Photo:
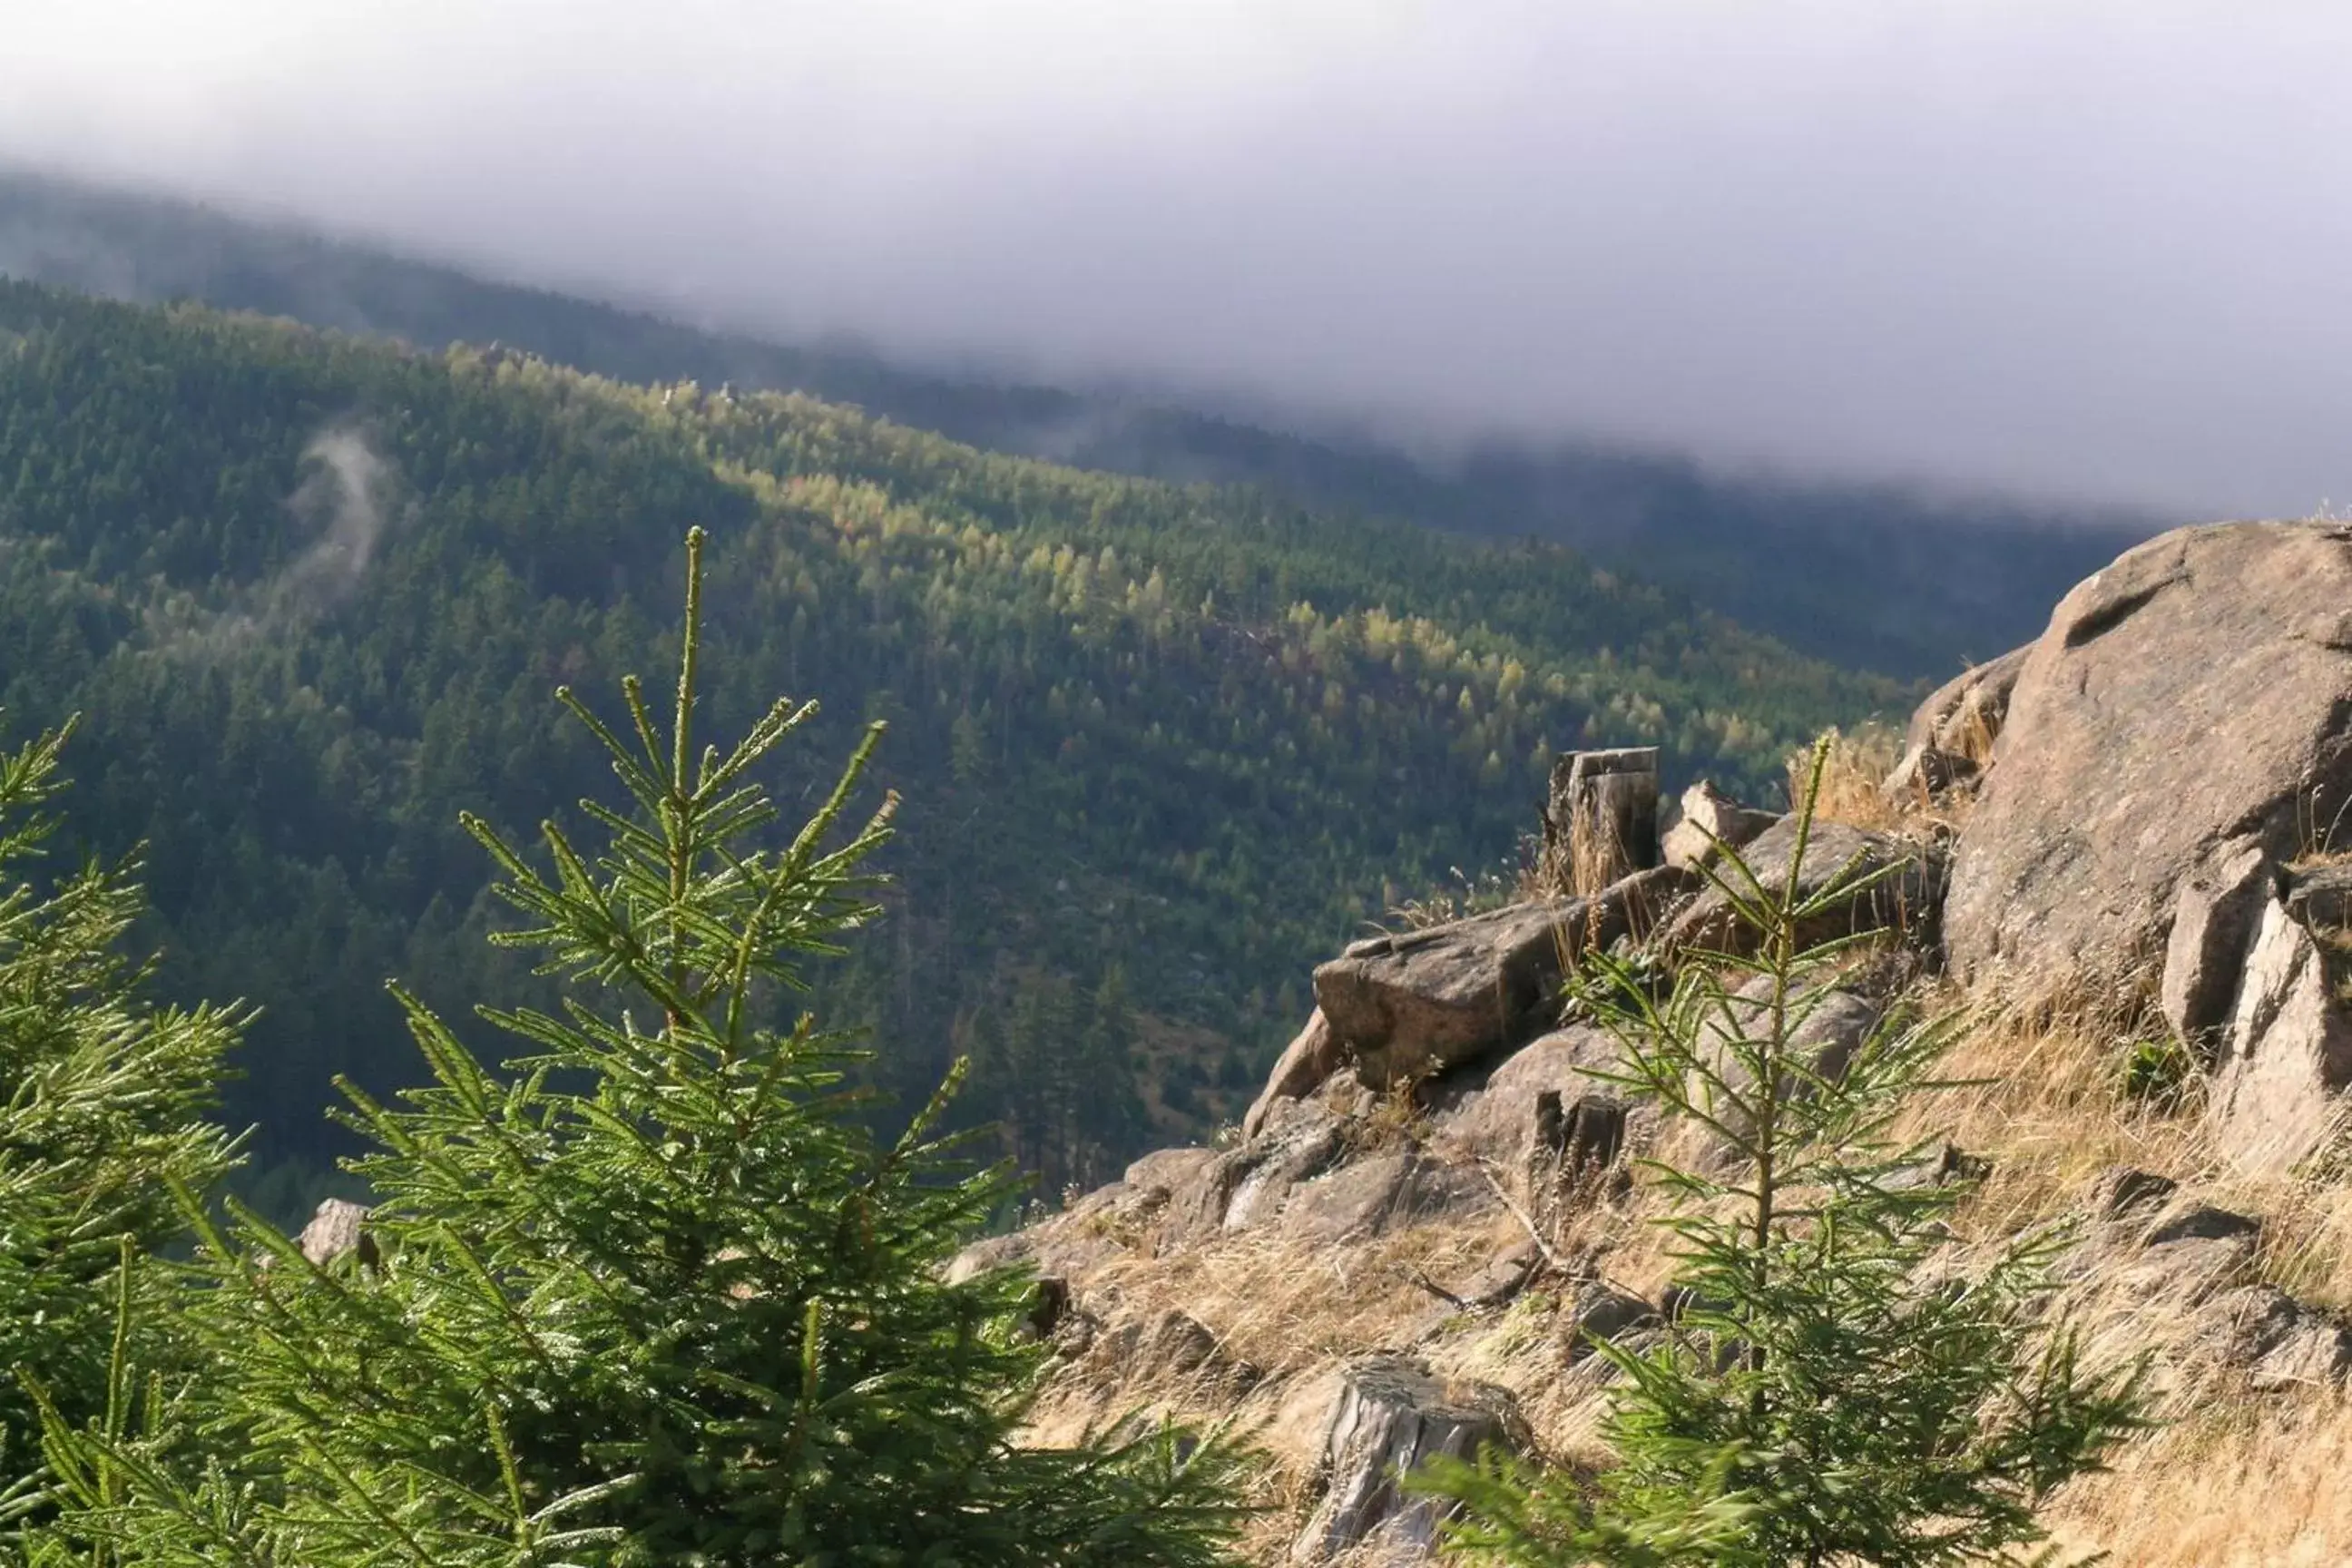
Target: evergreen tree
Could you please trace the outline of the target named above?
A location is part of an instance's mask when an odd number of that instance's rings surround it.
[[[2137,1370],[2086,1373],[2071,1334],[2045,1321],[2051,1234],[2024,1235],[1938,1279],[1934,1270],[1967,1184],[1918,1180],[1928,1148],[1895,1137],[1900,1113],[1934,1079],[1953,1031],[1941,1022],[1890,1016],[1840,1066],[1812,1059],[1799,1037],[1836,967],[1865,936],[1800,949],[1799,932],[1883,877],[1842,872],[1809,899],[1797,891],[1827,750],[1818,745],[1798,809],[1790,869],[1781,887],[1766,887],[1735,851],[1708,872],[1752,938],[1754,956],[1691,954],[1662,1001],[1635,965],[1603,957],[1586,973],[1582,994],[1622,1046],[1622,1086],[1706,1131],[1722,1163],[1653,1167],[1673,1206],[1662,1220],[1681,1258],[1672,1296],[1686,1304],[1653,1351],[1597,1345],[1622,1373],[1605,1427],[1618,1461],[1590,1485],[1496,1456],[1444,1469],[1434,1485],[1468,1505],[1453,1538],[1470,1561],[1517,1565],[1874,1564],[1900,1568],[2017,1562],[2016,1550],[2045,1539],[2033,1510],[2060,1482],[2098,1467],[2109,1447],[2140,1425]]]
[[[37,1376],[58,1412],[79,1422],[105,1407],[116,1305],[108,1281],[121,1273],[123,1248],[147,1252],[182,1234],[172,1186],[202,1191],[234,1163],[230,1142],[205,1120],[241,1019],[236,1009],[154,1007],[141,997],[147,971],[123,958],[118,948],[143,906],[134,863],[89,863],[49,884],[37,879],[35,861],[59,825],[46,808],[60,788],[62,731],[41,736],[0,758],[0,1538],[41,1500],[37,1413],[15,1373]],[[152,1357],[155,1346],[142,1337],[138,1353]]]
[[[1009,1191],[1003,1169],[974,1171],[936,1131],[953,1080],[896,1141],[876,1142],[853,1078],[861,1054],[805,1015],[780,1021],[805,968],[873,913],[867,858],[887,838],[893,801],[857,825],[848,813],[879,731],[870,731],[814,816],[785,837],[754,771],[811,716],[809,705],[775,704],[731,750],[696,744],[701,533],[689,535],[686,626],[674,712],[665,731],[631,679],[618,730],[559,694],[609,755],[632,807],[584,806],[605,843],[593,855],[551,823],[540,864],[470,817],[526,927],[499,936],[565,978],[561,1009],[481,1009],[520,1053],[489,1071],[436,1011],[401,994],[433,1083],[385,1106],[354,1092],[350,1121],[375,1148],[355,1165],[381,1197],[359,1252],[320,1266],[249,1212],[205,1233],[182,1300],[209,1361],[198,1378],[158,1381],[137,1417],[77,1425],[60,1407],[45,1430],[70,1507],[44,1548],[87,1547],[125,1563],[540,1564],[1204,1564],[1219,1561],[1238,1513],[1223,1493],[1234,1456],[1168,1432],[1055,1451],[1013,1441],[1043,1350],[1020,1331],[1032,1287],[1014,1274],[946,1283],[943,1264]]]

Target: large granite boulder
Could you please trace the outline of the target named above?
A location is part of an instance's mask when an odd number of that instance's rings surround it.
[[[1564,960],[1648,930],[1690,885],[1690,873],[1659,867],[1624,879],[1591,899],[1563,898],[1530,901],[1447,924],[1359,942],[1314,972],[1314,987],[1320,1011],[1365,1083],[1375,1089],[1423,1078],[1528,1038],[1556,1021]]]
[[[2033,990],[2094,985],[2127,976],[2154,977],[2179,916],[2198,923],[2182,953],[2203,973],[2181,974],[2172,988],[2186,1034],[2227,1024],[2240,958],[2252,945],[2264,902],[2243,872],[2250,851],[2258,868],[2278,868],[2331,833],[2352,837],[2352,524],[2307,522],[2230,524],[2179,530],[2135,549],[2069,594],[2020,665],[1986,781],[1956,847],[1943,924],[1951,965],[1967,980],[2002,972]]]

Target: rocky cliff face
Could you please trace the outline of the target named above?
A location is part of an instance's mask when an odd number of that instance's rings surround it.
[[[2352,526],[2316,522],[2186,529],[2133,551],[2068,595],[2036,643],[1956,679],[1921,706],[1868,820],[1824,825],[1804,867],[1810,878],[1854,863],[1887,869],[1869,893],[1824,912],[1814,936],[1868,934],[1816,1022],[1819,1069],[1830,1073],[1890,1005],[1970,1010],[1969,1061],[1999,1076],[1949,1113],[1955,1142],[1921,1181],[1986,1167],[1984,1224],[2078,1219],[2063,1270],[2074,1305],[2158,1359],[2172,1389],[2227,1387],[2252,1400],[2340,1384],[2352,1365],[2352,1335],[2332,1312],[2280,1287],[2259,1205],[2311,1192],[2336,1158],[2352,1065]],[[1315,971],[1317,1007],[1230,1145],[1156,1153],[1055,1217],[970,1251],[960,1268],[1026,1261],[1048,1278],[1040,1325],[1063,1350],[1040,1434],[1150,1405],[1256,1422],[1272,1457],[1265,1560],[1426,1562],[1433,1522],[1392,1481],[1429,1454],[1511,1441],[1578,1463],[1602,1377],[1591,1338],[1654,1334],[1672,1312],[1633,1156],[1703,1157],[1685,1129],[1659,1123],[1589,1076],[1612,1062],[1615,1041],[1562,1014],[1560,977],[1586,949],[1612,947],[1661,971],[1737,935],[1701,867],[1729,840],[1768,886],[1789,875],[1786,826],[1700,787],[1667,843],[1618,844],[1630,872],[1580,898],[1559,892],[1446,925],[1360,942]],[[2182,1063],[2186,1090],[2154,1101],[2133,1098],[2132,1059]]]

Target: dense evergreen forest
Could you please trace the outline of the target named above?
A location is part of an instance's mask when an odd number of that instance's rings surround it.
[[[977,1061],[963,1115],[1003,1119],[1013,1153],[1052,1184],[1093,1178],[1150,1137],[1202,1131],[1230,1113],[1302,1012],[1307,966],[1405,894],[1510,858],[1557,748],[1599,742],[1662,742],[1676,767],[1763,786],[1803,737],[1900,702],[1903,688],[1841,672],[1549,545],[1477,543],[1403,524],[1307,510],[1257,490],[1172,486],[994,455],[804,397],[608,382],[507,351],[424,352],[195,307],[139,308],[0,282],[0,702],[17,739],[78,713],[65,813],[87,849],[112,857],[142,844],[166,990],[260,1005],[228,1102],[232,1122],[258,1122],[263,1160],[319,1159],[338,1146],[320,1113],[331,1072],[377,1089],[413,1079],[414,1052],[383,983],[395,974],[446,1013],[528,984],[480,935],[497,920],[460,805],[513,835],[610,784],[603,755],[551,698],[559,683],[595,695],[673,661],[682,530],[709,529],[712,722],[740,731],[781,691],[824,704],[807,757],[838,758],[867,721],[890,721],[872,776],[903,798],[881,928],[815,977],[829,1016],[871,1026],[883,1089],[920,1098],[959,1052]],[[779,798],[809,805],[831,776],[777,779]]]
[[[1310,507],[1377,514],[1481,537],[1538,537],[1574,548],[1842,666],[1938,679],[2036,636],[2047,605],[2164,521],[2107,508],[2045,505],[1895,485],[1807,482],[1720,471],[1685,458],[1585,443],[1487,443],[1431,458],[1370,437],[1313,437],[1139,396],[962,380],[908,369],[851,345],[798,348],[734,332],[711,331],[547,290],[488,282],[460,271],[164,198],[110,192],[0,168],[0,273],[142,301],[189,298],[336,329],[391,335],[427,347],[500,342],[557,363],[634,383],[682,380],[807,393],[990,449],[1175,482],[1251,483]]]

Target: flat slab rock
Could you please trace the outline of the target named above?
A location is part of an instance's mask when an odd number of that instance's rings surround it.
[[[1321,1013],[1366,1085],[1376,1089],[1425,1077],[1528,1037],[1550,1022],[1566,957],[1589,948],[1602,947],[1657,919],[1691,883],[1688,872],[1660,868],[1631,876],[1594,898],[1536,900],[1429,929],[1361,941],[1314,972],[1314,989]]]

